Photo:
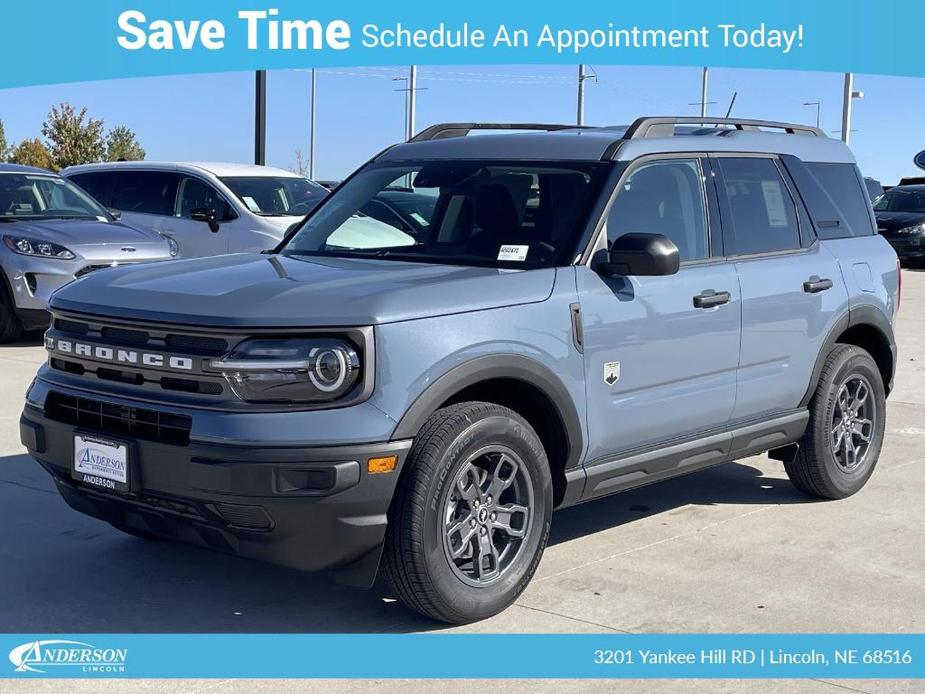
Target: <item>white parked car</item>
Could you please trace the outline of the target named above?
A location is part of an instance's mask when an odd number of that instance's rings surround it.
[[[228,253],[260,251],[275,247],[282,239],[287,229],[298,222],[328,194],[326,189],[310,180],[289,171],[270,167],[227,163],[193,163],[140,161],[93,164],[70,167],[61,172],[64,177],[80,186],[106,207],[120,212],[125,223],[155,231],[175,241],[181,257],[196,257]]]

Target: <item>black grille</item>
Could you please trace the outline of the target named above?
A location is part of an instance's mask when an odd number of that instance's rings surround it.
[[[145,331],[120,328],[107,326],[102,328],[100,332],[102,337],[108,341],[125,345],[137,346],[141,347],[146,346],[150,338],[149,334]]]
[[[89,333],[90,327],[87,323],[62,319],[56,319],[54,323],[55,328],[64,332],[85,335]]]
[[[228,348],[228,344],[225,339],[196,335],[168,334],[165,339],[165,343],[168,348],[173,350],[186,351],[197,353],[205,353],[220,356],[224,354]]]
[[[117,436],[124,436],[174,445],[188,445],[191,426],[191,417],[183,415],[176,415],[159,411],[120,405],[84,398],[80,398],[52,391],[47,396],[45,406],[45,415],[50,419],[87,429],[95,432]]]

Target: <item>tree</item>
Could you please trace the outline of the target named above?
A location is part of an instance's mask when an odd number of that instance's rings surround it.
[[[4,125],[2,120],[0,120],[0,162],[4,162],[8,160],[9,154],[9,145],[5,135]]]
[[[48,143],[48,150],[56,167],[60,169],[74,165],[101,161],[106,153],[106,145],[103,138],[103,120],[87,117],[87,108],[82,108],[79,112],[67,102],[52,107],[42,127],[42,132]]]
[[[37,167],[51,170],[55,170],[55,164],[51,154],[42,142],[38,138],[22,140],[19,144],[12,148],[9,159],[13,163],[29,166]]]
[[[114,161],[125,160],[130,161],[143,160],[147,154],[138,141],[135,133],[126,126],[121,125],[110,130],[106,137],[106,160],[111,162]]]

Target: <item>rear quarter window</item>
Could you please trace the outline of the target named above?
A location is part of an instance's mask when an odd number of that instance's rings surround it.
[[[839,214],[840,224],[836,226],[828,226],[819,230],[821,238],[841,238],[873,235],[875,231],[870,205],[870,200],[857,168],[851,164],[823,163],[805,163],[806,168],[829,198]]]

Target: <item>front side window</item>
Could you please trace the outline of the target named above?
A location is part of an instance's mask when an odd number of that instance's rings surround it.
[[[725,193],[731,213],[736,254],[743,255],[799,249],[801,245],[800,233],[795,205],[774,160],[754,157],[732,158],[722,157],[717,160],[723,177]]]
[[[597,162],[514,163],[466,160],[374,165],[363,170],[339,188],[306,222],[282,252],[291,255],[308,255],[388,258],[408,261],[525,269],[569,264],[573,260],[592,205],[612,164]],[[394,225],[364,213],[374,201],[387,201],[409,223]]]
[[[709,255],[709,243],[704,184],[700,164],[697,159],[670,159],[646,163],[633,170],[623,182],[607,218],[607,233],[609,243],[627,233],[650,233],[661,234],[673,241],[678,248],[681,261],[703,259]]]
[[[76,185],[60,177],[40,174],[0,173],[0,219],[9,220],[27,219],[31,220],[44,219],[109,219],[109,215],[102,206]]]
[[[252,176],[250,177],[225,177],[220,179],[251,212],[261,216],[306,216],[328,194],[328,190],[308,179],[298,177],[272,176]]]
[[[229,205],[213,187],[198,179],[192,178],[185,178],[181,185],[178,203],[177,216],[188,219],[192,217],[193,211],[214,211],[219,221],[226,221],[232,218],[232,212]]]

